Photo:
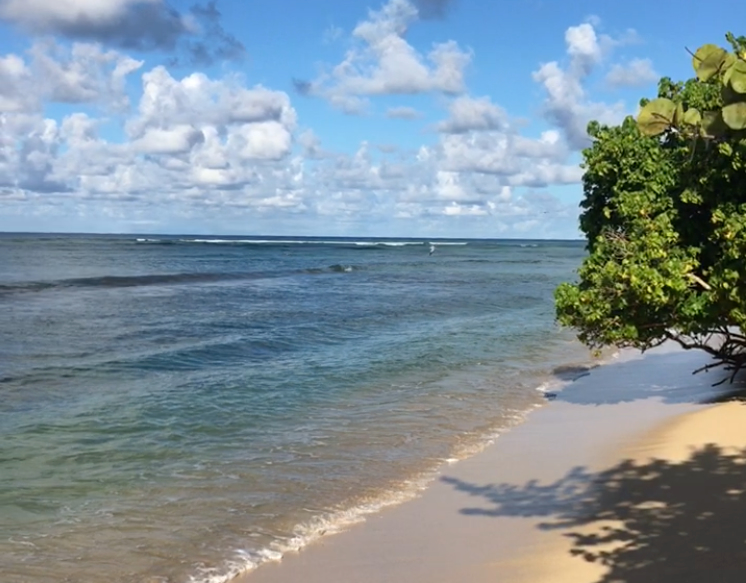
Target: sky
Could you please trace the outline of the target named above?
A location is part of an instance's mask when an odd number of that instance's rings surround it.
[[[640,97],[654,97],[659,77],[688,78],[693,74],[687,51],[707,42],[722,44],[733,23],[746,21],[746,2],[721,1],[715,11],[704,3],[673,0],[610,2],[572,0],[189,0],[0,0],[0,231],[417,237],[577,238],[582,185],[581,152],[590,142],[584,130],[591,119],[615,125],[636,112]]]

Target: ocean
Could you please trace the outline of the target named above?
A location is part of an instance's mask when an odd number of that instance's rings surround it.
[[[476,453],[546,400],[544,392],[591,363],[590,353],[554,321],[553,290],[562,281],[573,279],[586,251],[580,241],[362,239],[332,238],[0,234],[0,567],[3,582],[220,583],[353,524],[386,507],[416,496],[443,465]]]

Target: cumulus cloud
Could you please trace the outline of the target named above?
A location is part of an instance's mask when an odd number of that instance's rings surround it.
[[[0,186],[26,191],[49,193],[67,191],[68,187],[60,180],[54,169],[54,162],[58,154],[60,143],[58,126],[56,122],[36,115],[20,114],[21,115],[0,116],[0,176]]]
[[[143,63],[112,50],[104,52],[99,45],[87,43],[75,43],[69,49],[50,41],[35,44],[31,49],[32,63],[37,78],[42,84],[36,88],[52,101],[62,103],[99,103],[112,110],[119,111],[126,110],[129,106],[129,100],[126,94],[126,77],[141,68]]]
[[[237,76],[213,80],[200,72],[176,79],[162,66],[142,74],[142,93],[135,112],[129,116],[124,126],[126,139],[119,144],[101,138],[101,126],[107,122],[81,112],[70,115],[58,122],[46,119],[38,112],[24,111],[20,106],[0,112],[0,187],[30,193],[65,192],[78,199],[119,201],[140,200],[158,190],[163,198],[172,193],[181,201],[189,201],[192,194],[206,189],[227,192],[253,185],[283,182],[273,173],[285,171],[281,163],[292,151],[296,117],[287,94],[257,86],[248,89]],[[46,52],[43,66],[29,69],[22,61],[5,58],[0,64],[17,78],[28,79],[29,86],[50,85],[49,98],[75,103],[91,102],[103,95],[115,103],[118,98],[109,88],[117,85],[120,73],[135,68],[133,64],[114,55],[94,50],[94,45],[80,45],[72,56]],[[104,62],[111,76],[102,78],[75,63]],[[84,75],[86,71],[99,82],[90,84]]]
[[[572,58],[571,66],[576,72],[577,76],[587,76],[595,65],[601,60],[602,54],[602,48],[595,30],[593,26],[589,23],[584,23],[577,26],[572,26],[567,29],[565,35],[565,41],[567,45],[567,54]]]
[[[204,63],[223,58],[235,58],[244,52],[243,45],[232,36],[226,33],[220,24],[220,15],[214,0],[202,5],[195,5],[189,13],[181,13],[163,0],[0,0],[0,19],[33,34],[58,35],[73,40],[98,42],[123,49],[146,51],[157,49],[171,51],[181,47],[187,51],[191,62]]]
[[[13,113],[36,110],[40,106],[39,96],[31,90],[33,81],[32,74],[23,58],[13,54],[0,57],[0,113],[7,112]]]
[[[268,121],[259,123],[249,123],[237,125],[229,129],[227,147],[236,154],[240,160],[279,160],[285,157],[290,151],[292,140],[292,136],[288,128],[275,121]]]
[[[487,132],[444,136],[436,149],[443,168],[452,171],[492,174],[504,177],[505,184],[543,186],[555,183],[560,184],[578,182],[580,177],[576,164],[565,164],[567,148],[558,138],[556,132],[550,130],[543,133],[539,139],[530,139],[511,132]]]
[[[141,67],[143,63],[113,50],[105,51],[98,44],[74,43],[69,47],[62,46],[51,40],[35,43],[28,51],[29,59],[13,54],[0,57],[0,112],[34,112],[40,110],[42,101],[72,104],[96,104],[108,111],[124,112],[130,106],[126,90],[126,78]]]
[[[614,64],[606,75],[606,81],[612,88],[633,87],[643,86],[658,81],[660,75],[656,72],[650,59],[633,59],[625,64]]]
[[[120,52],[85,42],[62,46],[51,41],[37,42],[24,58],[16,55],[0,56],[0,192],[6,218],[24,207],[26,214],[39,212],[108,217],[117,224],[150,225],[158,231],[158,219],[211,222],[226,231],[244,231],[257,224],[265,231],[291,232],[297,228],[340,234],[399,232],[425,236],[437,232],[475,236],[514,236],[537,233],[547,236],[575,236],[576,202],[563,203],[551,189],[581,181],[575,150],[583,141],[586,120],[617,109],[590,100],[586,88],[588,76],[604,65],[611,45],[589,22],[567,30],[567,61],[543,64],[534,76],[547,95],[543,111],[550,126],[525,128],[488,97],[466,93],[461,76],[461,91],[447,94],[443,73],[449,52],[428,60],[405,41],[405,30],[419,18],[413,4],[402,0],[392,0],[357,27],[359,43],[346,58],[351,67],[323,82],[324,97],[351,112],[363,113],[378,87],[396,88],[403,78],[374,49],[379,41],[396,54],[408,55],[424,68],[423,76],[410,77],[432,93],[445,112],[415,148],[363,142],[349,154],[322,147],[322,128],[300,125],[290,94],[248,82],[238,74],[216,77],[201,73],[180,74],[166,65],[144,70],[142,63]],[[77,111],[56,121],[44,118],[37,95],[48,101],[100,106]],[[426,112],[399,105],[384,111],[387,117],[411,119]],[[125,81],[140,79],[139,95],[133,82],[126,91]],[[307,86],[311,93],[319,91],[318,79]],[[0,217],[0,226],[8,226],[9,219]],[[110,109],[120,113],[111,121]]]
[[[144,131],[142,136],[133,143],[134,148],[141,152],[156,154],[176,154],[190,151],[195,145],[204,141],[204,134],[198,129],[190,125],[176,125],[169,128],[148,128]]]
[[[367,19],[358,24],[352,34],[355,45],[347,53],[345,59],[314,81],[294,81],[296,90],[305,95],[316,95],[326,98],[333,105],[346,112],[358,113],[365,108],[364,98],[368,96],[414,94],[433,92],[454,95],[465,91],[465,70],[472,58],[471,53],[463,50],[453,41],[436,43],[426,55],[422,54],[404,39],[407,29],[418,20],[418,9],[409,0],[389,0],[379,11],[370,11]]]
[[[310,129],[308,129],[299,134],[297,138],[297,143],[301,146],[304,158],[311,159],[319,159],[325,157],[327,154],[322,147],[320,138]]]
[[[445,133],[463,133],[473,130],[495,130],[505,126],[507,119],[507,114],[499,107],[491,103],[489,97],[475,98],[468,96],[461,96],[450,102],[449,109],[450,117],[436,126],[438,131]]]
[[[608,104],[590,101],[583,83],[605,56],[606,48],[613,46],[614,42],[607,37],[599,37],[591,23],[584,23],[580,25],[568,28],[565,35],[565,40],[570,61],[568,66],[563,68],[557,61],[542,64],[538,70],[533,73],[533,79],[542,85],[547,95],[543,107],[543,112],[548,121],[560,128],[571,147],[580,150],[589,144],[586,128],[589,121],[594,119],[604,123],[615,123],[623,118],[625,111],[623,103]]]
[[[194,73],[179,80],[173,77],[165,67],[160,66],[142,75],[143,88],[137,115],[128,121],[126,128],[130,137],[137,137],[148,127],[167,127],[180,124],[200,123],[223,127],[230,124],[269,123],[274,122],[286,128],[293,128],[296,122],[296,114],[286,93],[257,86],[251,89],[244,87],[237,76],[215,81],[202,73]]]

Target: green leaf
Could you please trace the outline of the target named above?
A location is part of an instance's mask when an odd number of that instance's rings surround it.
[[[738,58],[734,53],[727,52],[723,63],[721,66],[721,72],[724,72],[734,65]]]
[[[683,105],[681,102],[677,102],[672,121],[672,125],[675,127],[679,127],[683,122],[685,114]]]
[[[727,142],[723,142],[718,145],[718,148],[721,154],[725,156],[729,157],[733,156],[734,151],[732,145]]]
[[[746,93],[746,61],[739,59],[728,69],[727,77],[727,81],[724,77],[724,83],[728,84],[734,91],[740,94]]]
[[[688,188],[682,193],[681,198],[682,202],[693,204],[701,204],[702,200],[702,196],[695,190],[690,188]]]
[[[699,80],[704,82],[708,81],[718,73],[725,62],[727,53],[724,49],[713,44],[705,44],[696,51],[692,61],[694,69]]]
[[[737,102],[728,105],[722,108],[722,116],[725,123],[729,128],[736,130],[746,129],[746,102]]]
[[[701,123],[702,119],[701,113],[695,108],[689,108],[685,113],[683,119],[684,124],[695,126]]]
[[[641,110],[638,116],[637,124],[641,132],[647,136],[655,136],[661,134],[672,126],[676,108],[676,104],[669,99],[663,98],[657,98],[647,103]]]

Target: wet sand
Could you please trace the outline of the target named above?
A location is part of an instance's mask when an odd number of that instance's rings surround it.
[[[443,468],[440,476],[419,498],[383,512],[348,531],[328,537],[238,579],[239,583],[439,583],[468,581],[475,583],[571,583],[697,581],[711,580],[727,583],[742,581],[746,559],[746,407],[740,403],[700,404],[717,393],[710,384],[719,378],[713,373],[692,376],[690,372],[704,361],[704,356],[665,349],[641,357],[600,367],[564,389],[556,400],[531,414],[526,422],[506,433],[482,453]]]

